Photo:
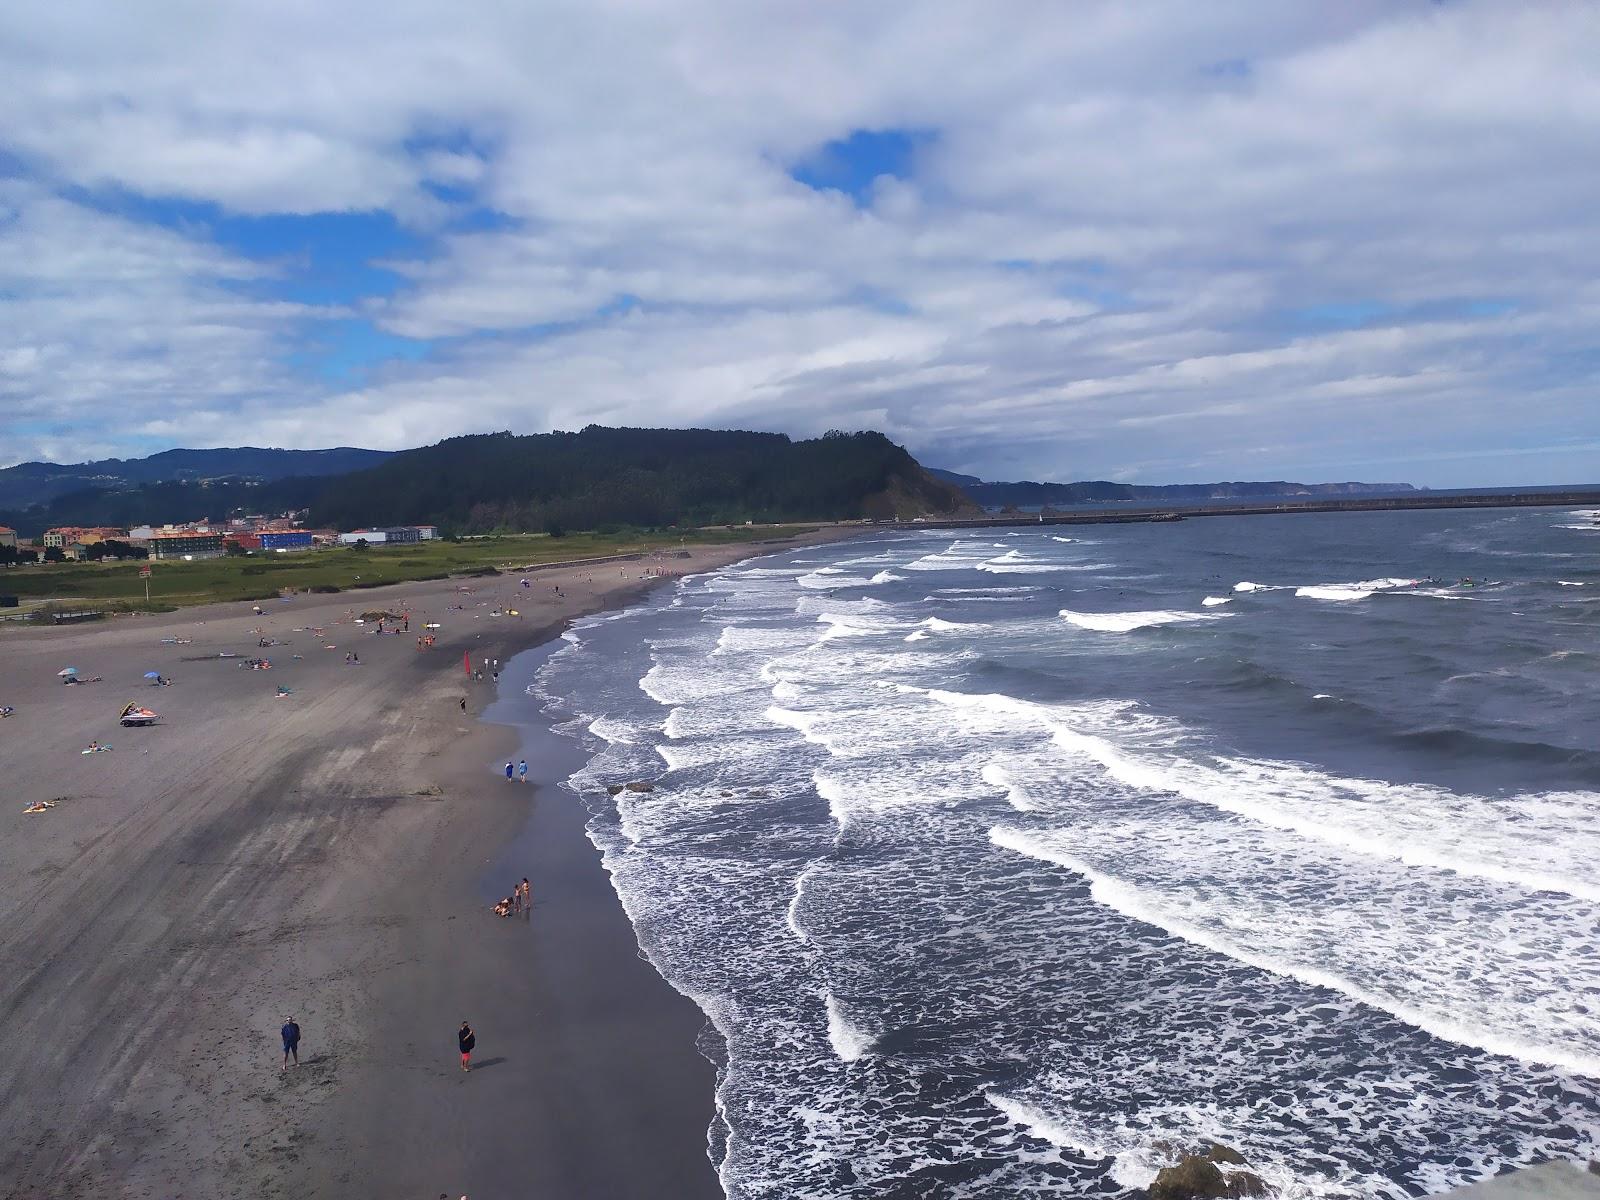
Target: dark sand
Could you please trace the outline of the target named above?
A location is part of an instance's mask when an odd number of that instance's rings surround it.
[[[476,581],[464,600],[449,581],[263,603],[264,617],[239,603],[57,630],[0,630],[0,702],[18,710],[0,724],[0,1197],[333,1197],[710,1196],[719,1194],[704,1152],[713,1074],[692,1047],[703,1020],[639,958],[633,934],[586,838],[579,802],[545,784],[507,784],[491,766],[518,747],[515,732],[473,720],[495,689],[462,681],[462,651],[501,658],[549,640],[569,618],[636,598],[641,563],[534,573],[526,590],[511,576]],[[534,880],[535,911],[527,923],[495,919],[486,905],[525,872]],[[354,613],[404,604],[414,613],[412,635],[378,637],[353,623]],[[708,570],[773,547],[708,548],[659,564],[680,572]],[[292,1014],[304,1029],[300,1067],[280,1075],[278,1026]],[[118,729],[115,713],[128,698],[151,705],[166,718],[154,729]],[[453,1032],[464,1017],[479,1030],[478,1071],[460,1074]],[[213,655],[224,649],[272,657],[275,670],[252,673]],[[443,622],[438,649],[417,653],[415,630],[421,615]],[[64,688],[54,673],[69,663],[106,682]],[[139,677],[152,668],[175,678],[172,688],[147,687]],[[256,650],[256,628],[293,644]],[[520,607],[521,619],[489,616],[495,601]],[[58,807],[24,816],[25,804],[56,797]],[[80,756],[92,737],[116,749]],[[364,665],[343,665],[353,647]]]
[[[706,1020],[697,1008],[667,986],[639,954],[633,931],[583,830],[588,814],[580,801],[555,785],[585,761],[574,742],[540,724],[495,730],[496,761],[484,762],[485,741],[476,738],[453,750],[447,770],[479,778],[532,813],[509,848],[486,844],[450,882],[450,912],[418,929],[422,957],[440,967],[384,994],[374,1016],[376,1041],[404,1062],[374,1064],[369,1083],[342,1089],[328,1118],[341,1131],[337,1150],[371,1166],[359,1182],[373,1195],[504,1197],[722,1197],[704,1146],[713,1111],[714,1070],[693,1048]],[[483,913],[525,874],[534,885],[532,914],[500,920]],[[520,654],[501,681],[502,696],[517,697],[548,649]],[[454,1030],[466,1018],[478,1034],[472,1073],[461,1074],[454,1053]],[[509,756],[529,759],[531,785],[507,784],[495,766]],[[507,699],[490,706],[485,719],[512,721],[528,707]],[[496,953],[461,952],[464,937],[496,947]],[[403,1089],[382,1086],[397,1066],[408,1073]],[[396,1128],[425,1131],[415,1143],[393,1138]]]

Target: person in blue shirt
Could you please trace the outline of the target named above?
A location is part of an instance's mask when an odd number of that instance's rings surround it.
[[[292,1054],[295,1066],[298,1066],[298,1045],[301,1035],[300,1028],[292,1017],[287,1019],[281,1030],[284,1051],[283,1064],[280,1070],[287,1070]]]

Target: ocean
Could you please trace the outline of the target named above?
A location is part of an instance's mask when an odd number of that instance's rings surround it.
[[[1257,516],[1146,525],[898,532],[776,554],[677,583],[636,608],[580,622],[539,671],[530,699],[592,756],[565,784],[590,807],[590,829],[645,952],[663,976],[704,1010],[720,1084],[710,1150],[729,1198],[1113,1196],[1149,1182],[1176,1147],[1221,1140],[1288,1197],[1416,1197],[1546,1158],[1600,1155],[1600,513],[1502,510]],[[606,794],[632,780],[656,790]]]

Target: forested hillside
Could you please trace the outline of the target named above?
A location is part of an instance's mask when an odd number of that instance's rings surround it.
[[[297,450],[249,447],[205,449],[172,449],[138,459],[109,459],[73,464],[27,462],[0,469],[0,510],[19,510],[47,506],[62,496],[85,491],[128,490],[150,484],[188,482],[204,480],[269,481],[295,476],[331,476],[369,467],[387,457],[386,452],[347,447],[322,450]]]
[[[378,465],[332,477],[149,482],[130,486],[80,488],[36,506],[0,512],[0,524],[11,525],[28,538],[56,525],[134,525],[309,509],[309,524],[343,529],[386,524],[433,524],[448,532],[586,530],[612,526],[662,527],[672,525],[933,515],[972,508],[962,491],[927,474],[907,452],[878,433],[833,434],[802,442],[777,434],[706,430],[614,429],[592,426],[580,432],[517,436],[506,433],[453,438],[434,445],[377,457]]]
[[[592,529],[610,525],[664,526],[724,522],[888,517],[955,512],[970,503],[959,489],[930,477],[906,451],[878,433],[834,434],[798,442],[780,434],[694,429],[615,429],[592,426],[579,432],[518,436],[506,433],[460,437],[394,455],[376,467],[328,481],[312,505],[313,522],[343,528],[371,524],[425,522],[463,531]]]

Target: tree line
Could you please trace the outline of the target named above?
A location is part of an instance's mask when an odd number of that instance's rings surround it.
[[[954,512],[970,502],[958,488],[930,476],[907,451],[877,432],[841,433],[796,442],[783,434],[697,429],[633,429],[590,426],[576,433],[469,435],[394,454],[369,468],[331,477],[299,477],[268,481],[161,482],[128,489],[83,489],[24,513],[0,514],[0,522],[22,529],[64,525],[126,525],[224,517],[232,513],[310,509],[308,525],[343,529],[398,524],[433,524],[446,534],[503,530],[561,532],[624,526],[655,528],[706,524],[845,519]]]

